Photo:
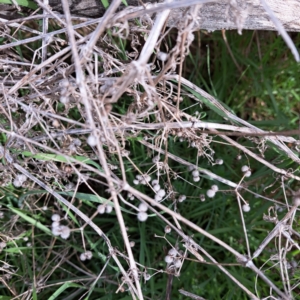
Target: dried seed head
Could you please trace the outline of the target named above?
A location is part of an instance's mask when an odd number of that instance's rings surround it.
[[[80,259],[81,261],[85,261],[86,259],[86,254],[85,253],[81,253],[80,255]]]
[[[186,200],[186,195],[180,195],[178,199],[179,202],[182,202]]]
[[[221,165],[223,164],[223,160],[221,159],[217,159],[216,162],[216,164]]]
[[[65,96],[62,95],[60,98],[60,102],[63,104],[65,104],[69,103],[69,97]]]
[[[138,209],[139,207],[139,211],[144,212],[146,212],[148,209],[148,205],[145,203],[140,203]]]
[[[151,275],[147,273],[144,273],[144,277],[145,281],[147,281],[151,279]]]
[[[59,227],[60,226],[60,222],[56,221],[54,221],[51,225],[52,228]]]
[[[147,220],[148,216],[149,215],[145,212],[139,212],[137,215],[139,221],[143,222]]]
[[[164,62],[165,61],[168,59],[168,54],[164,52],[160,51],[157,53],[157,59],[158,59]]]
[[[136,185],[138,185],[140,183],[139,180],[135,179],[134,181],[133,179],[133,184]]]
[[[171,231],[171,227],[168,225],[166,225],[164,229],[165,233],[170,233]]]
[[[89,261],[92,257],[92,252],[90,251],[86,251],[85,254],[86,257]]]
[[[245,165],[243,167],[242,165],[241,171],[243,172],[247,172],[249,169],[249,167]]]
[[[54,222],[59,222],[60,221],[60,217],[59,214],[54,214],[51,216],[51,220]]]
[[[249,212],[250,210],[251,209],[249,204],[244,204],[242,207],[243,211],[245,212]]]
[[[208,189],[206,194],[209,198],[213,198],[214,197],[216,192],[213,190],[209,189],[209,191]]]
[[[192,173],[193,177],[199,177],[199,171],[197,170],[193,170]]]
[[[0,249],[1,249],[5,248],[7,244],[4,242],[0,242]]]
[[[155,179],[151,182],[152,186],[157,185],[159,184],[159,180],[157,179]]]
[[[161,197],[162,199],[166,194],[165,190],[161,189],[157,192],[157,195]]]
[[[297,206],[297,208],[300,204],[300,197],[294,197],[293,200],[293,205]]]
[[[96,146],[97,144],[97,140],[95,136],[94,135],[90,135],[87,140],[88,145],[92,147]]]
[[[104,214],[105,210],[105,206],[106,205],[102,204],[98,206],[97,209],[98,213],[100,214]]]
[[[113,209],[113,206],[109,205],[108,204],[105,208],[106,213],[111,213]]]
[[[174,265],[176,268],[180,268],[182,265],[182,263],[180,259],[175,259],[174,261]]]
[[[153,186],[153,190],[156,192],[158,192],[161,188],[159,184],[157,184]]]
[[[217,185],[212,185],[211,187],[211,191],[212,190],[216,192],[219,190],[219,189]]]
[[[168,264],[172,263],[174,259],[172,259],[174,258],[168,255],[165,257],[165,262]]]
[[[60,122],[56,119],[52,121],[52,126],[56,128],[59,128],[60,126]]]
[[[154,198],[156,202],[157,201],[158,202],[162,200],[162,197],[156,194]]]
[[[172,248],[168,251],[168,255],[172,257],[176,257],[178,255],[178,251],[174,248]]]
[[[193,181],[195,182],[199,182],[200,181],[200,177],[199,176],[197,177],[193,177]]]
[[[158,155],[154,157],[153,156],[152,162],[154,163],[158,163],[160,160],[160,156]]]
[[[65,239],[69,238],[70,234],[71,231],[69,227],[65,226],[61,225],[63,226],[59,226],[61,227],[61,232],[60,234],[61,238]]]
[[[19,187],[21,187],[22,186],[22,182],[18,181],[20,180],[15,179],[13,182],[13,185],[18,188]]]
[[[251,172],[250,170],[249,170],[245,172],[244,175],[246,177],[250,177],[252,173]]]

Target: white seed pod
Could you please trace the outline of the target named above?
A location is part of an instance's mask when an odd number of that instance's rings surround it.
[[[68,79],[65,78],[61,80],[59,84],[62,88],[66,88],[65,89],[69,87],[70,84]]]
[[[5,248],[7,244],[4,242],[0,242],[0,249],[1,249]]]
[[[252,174],[250,170],[249,170],[245,172],[244,175],[246,177],[250,177]]]
[[[60,229],[61,229],[61,233],[60,235],[62,239],[68,239],[70,235],[71,231],[69,227],[62,225]]]
[[[176,257],[178,255],[178,251],[174,248],[172,248],[168,251],[168,255],[172,257]]]
[[[217,185],[212,185],[211,187],[211,191],[212,190],[216,192],[219,190],[219,189]]]
[[[155,156],[154,158],[153,156],[152,162],[154,163],[158,163],[160,161],[160,157],[159,156]]]
[[[161,189],[157,192],[157,196],[158,194],[162,199],[166,194],[166,193],[164,189]]]
[[[245,165],[243,167],[242,165],[241,171],[245,173],[246,172],[249,170],[249,167]]]
[[[103,204],[99,205],[97,208],[97,212],[100,214],[104,214],[105,210],[105,205]]]
[[[56,119],[55,118],[52,122],[52,126],[56,128],[59,128],[60,126],[60,122]]]
[[[144,174],[144,178],[147,183],[151,181],[151,176],[147,174],[145,176]]]
[[[180,268],[182,265],[182,263],[180,259],[175,259],[174,261],[174,265],[176,268]]]
[[[186,195],[180,195],[178,199],[179,202],[182,202],[186,200]]]
[[[297,208],[300,204],[300,197],[294,197],[293,200],[293,205],[297,206]]]
[[[76,146],[81,146],[82,143],[80,139],[76,138],[73,140],[73,144]]]
[[[81,261],[85,261],[86,259],[86,254],[85,253],[81,253],[80,255],[80,259]]]
[[[244,204],[242,207],[243,211],[245,212],[249,212],[250,210],[251,209],[249,204]]]
[[[22,186],[22,182],[18,181],[20,180],[15,179],[13,182],[13,185],[18,188],[19,187],[21,187]]]
[[[43,205],[42,210],[47,211],[48,209],[48,207],[46,206],[44,206]]]
[[[147,183],[145,179],[143,179],[139,182],[143,185],[146,185]]]
[[[165,233],[170,233],[171,231],[171,227],[168,225],[166,225],[164,229]]]
[[[23,174],[18,174],[16,179],[22,183],[26,181],[27,180],[27,176]]]
[[[157,179],[155,179],[151,182],[152,186],[159,185],[159,180]]]
[[[113,209],[113,206],[109,205],[106,205],[105,209],[106,213],[111,213]]]
[[[191,165],[188,166],[188,171],[190,171],[190,172],[194,170],[195,170],[195,166]]]
[[[60,217],[59,214],[54,214],[51,216],[51,220],[54,222],[59,222],[60,221]]]
[[[195,177],[199,177],[199,171],[197,170],[193,170],[192,172],[192,176]]]
[[[174,257],[172,257],[168,255],[164,257],[166,258],[164,259],[167,264],[168,264],[172,263],[174,259],[172,258]]]
[[[210,189],[206,191],[208,192],[206,194],[209,198],[213,198],[215,196],[216,192]]]
[[[200,177],[199,176],[197,177],[193,177],[193,181],[195,182],[199,182],[200,181]]]
[[[52,227],[52,234],[55,236],[59,236],[61,233],[61,228],[60,227],[62,226],[57,226],[59,227]]]
[[[97,140],[95,136],[93,135],[89,135],[88,139],[87,140],[87,144],[92,147],[93,147],[97,145]]]
[[[27,236],[23,238],[23,241],[27,242],[28,241],[28,237]]]
[[[144,277],[145,281],[147,281],[151,279],[151,275],[147,273],[144,273]]]
[[[59,227],[60,226],[60,222],[56,221],[54,221],[51,226],[52,228]]]
[[[140,183],[139,180],[135,179],[134,181],[133,179],[133,184],[136,185],[138,185]]]
[[[158,192],[161,188],[159,184],[157,184],[153,186],[153,190],[156,192]]]
[[[62,95],[60,98],[60,102],[63,104],[65,104],[69,103],[69,97],[65,96]]]
[[[148,209],[148,205],[145,203],[140,203],[138,209],[139,207],[139,211],[144,212],[146,212]]]
[[[85,254],[86,257],[89,261],[92,257],[92,252],[90,251],[86,251]]]
[[[200,194],[200,201],[204,202],[205,200],[205,195],[204,194]]]
[[[157,201],[158,202],[162,200],[162,196],[161,198],[160,196],[156,194],[154,198],[156,202]]]
[[[191,143],[191,147],[196,147],[196,143],[194,141]]]
[[[165,61],[168,59],[168,54],[164,52],[160,51],[157,53],[157,59],[158,59],[164,62]]]
[[[137,176],[136,174],[136,179],[140,181],[143,179],[143,176],[139,174]]]
[[[137,215],[139,221],[142,222],[146,221],[148,217],[148,214],[145,212],[139,212]]]
[[[135,246],[135,242],[134,241],[130,241],[130,243],[129,243],[131,248],[133,248]]]
[[[27,247],[31,247],[32,245],[29,241],[26,245]]]
[[[223,164],[223,159],[216,159],[216,164],[221,165]]]

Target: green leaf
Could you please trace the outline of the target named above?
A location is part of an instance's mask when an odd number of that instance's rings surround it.
[[[26,221],[41,230],[48,234],[51,234],[52,236],[51,230],[40,222],[31,217],[30,217],[23,212],[22,210],[18,209],[15,208],[9,205],[8,208],[13,212],[18,215]]]
[[[53,300],[57,299],[57,297],[67,289],[71,287],[73,287],[83,289],[87,289],[82,286],[81,285],[70,282],[67,282],[65,283],[50,296],[49,300]]]
[[[33,9],[37,9],[38,7],[38,5],[32,1],[24,0],[16,0],[17,4],[21,6],[27,7]],[[10,0],[0,0],[0,3],[6,4],[10,4],[13,5],[13,2]]]
[[[42,153],[34,154],[30,152],[26,151],[20,153],[25,156],[34,158],[39,160],[46,161],[54,161],[66,163],[70,163],[70,162],[65,156],[54,154]],[[88,158],[83,156],[75,156],[71,158],[82,163],[86,163],[87,164],[92,165],[98,169],[98,170],[102,171],[102,169],[99,164]]]

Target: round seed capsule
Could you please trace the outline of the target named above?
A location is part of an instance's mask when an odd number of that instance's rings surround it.
[[[210,189],[206,191],[208,192],[206,194],[209,198],[213,198],[215,195],[215,191]]]
[[[250,210],[250,205],[248,204],[244,204],[242,207],[243,211],[245,212],[249,212]]]
[[[247,172],[249,169],[249,167],[245,165],[243,167],[242,165],[241,171],[243,172]]]

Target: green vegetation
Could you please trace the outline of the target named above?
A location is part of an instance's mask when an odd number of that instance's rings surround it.
[[[176,38],[183,33],[174,29],[165,36],[151,57],[152,67],[139,72],[134,68],[151,27],[145,20],[129,23],[127,28],[119,23],[102,36],[88,61],[80,60],[84,81],[80,81],[80,75],[67,44],[60,41],[68,35],[56,35],[47,45],[48,58],[42,56],[41,46],[45,47],[45,41],[10,47],[6,58],[2,51],[11,42],[28,39],[26,27],[41,31],[40,22],[25,23],[13,40],[7,37],[14,32],[14,28],[0,41],[0,58],[5,66],[0,72],[2,82],[0,124],[1,139],[0,238],[0,299],[106,299],[133,299],[138,293],[138,282],[145,299],[165,299],[170,286],[171,299],[188,299],[178,291],[184,290],[207,299],[249,299],[248,290],[260,299],[273,295],[279,297],[260,276],[266,275],[281,292],[298,298],[300,247],[294,244],[299,238],[298,213],[290,217],[253,262],[261,272],[245,267],[241,259],[252,256],[277,223],[299,204],[294,192],[299,190],[299,133],[293,135],[289,131],[299,128],[300,70],[280,36],[273,32],[244,32],[241,37],[235,32],[226,32],[226,41],[221,32],[197,32],[180,70],[180,50],[174,70],[167,69],[168,62],[158,58],[159,49],[176,49]],[[294,43],[299,46],[300,34],[291,34]],[[49,32],[56,30],[58,25],[50,22]],[[282,135],[270,135],[269,131],[283,131]],[[163,75],[159,83],[154,82],[161,71]],[[240,285],[233,283],[230,274]],[[47,60],[43,68],[37,67]],[[134,280],[135,271],[139,278]],[[172,277],[172,285],[167,284]]]

